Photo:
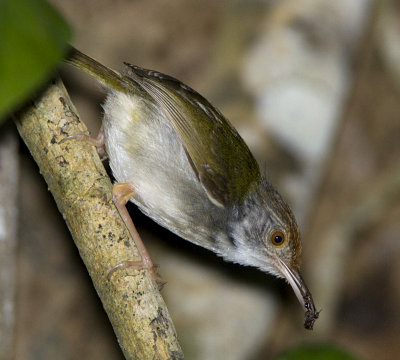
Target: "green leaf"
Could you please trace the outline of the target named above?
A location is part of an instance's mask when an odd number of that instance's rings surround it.
[[[279,356],[274,360],[357,360],[357,358],[345,351],[334,346],[330,345],[305,345],[288,350]]]
[[[0,0],[0,120],[21,103],[51,75],[67,50],[71,32],[69,27],[53,7],[43,0]]]

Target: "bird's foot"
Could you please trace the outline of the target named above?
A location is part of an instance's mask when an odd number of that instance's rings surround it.
[[[143,269],[147,269],[150,273],[151,277],[155,280],[160,291],[165,282],[157,272],[157,268],[154,264],[128,212],[125,205],[135,193],[133,185],[130,183],[115,183],[112,191],[114,203],[122,219],[130,233],[133,240],[138,250],[142,260],[126,260],[112,268],[108,274],[109,281],[116,270],[129,268],[133,268],[138,270]]]
[[[86,142],[96,147],[96,149],[102,161],[108,158],[105,148],[105,135],[103,127],[101,127],[97,137],[95,138],[92,137],[86,134],[77,134],[68,136],[63,139],[59,142],[61,144],[67,141],[74,140],[76,140]]]

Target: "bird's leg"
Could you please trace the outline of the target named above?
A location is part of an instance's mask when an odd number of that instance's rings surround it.
[[[134,186],[130,183],[116,183],[113,187],[112,193],[113,195],[113,200],[117,208],[122,219],[127,227],[138,250],[142,260],[128,260],[121,263],[112,268],[108,274],[108,279],[110,280],[112,275],[116,270],[129,268],[130,267],[137,269],[148,269],[152,277],[157,283],[160,290],[165,283],[165,282],[156,271],[156,268],[130,216],[125,205],[134,194]]]
[[[129,183],[115,183],[112,190],[113,197],[113,201],[121,217],[138,249],[141,259],[142,260],[127,260],[113,267],[109,272],[107,276],[108,280],[110,280],[114,272],[120,269],[125,269],[131,267],[137,269],[148,269],[152,277],[157,283],[160,290],[166,282],[160,276],[156,271],[156,267],[153,263],[151,258],[127,210],[125,205],[134,194],[134,187]],[[61,140],[60,144],[66,141],[73,140],[84,141],[96,147],[98,153],[102,160],[107,156],[104,145],[105,145],[105,134],[102,126],[97,137],[93,138],[85,134],[78,134],[69,136]]]
[[[94,138],[86,134],[77,134],[66,137],[60,141],[60,144],[66,141],[73,140],[83,141],[88,143],[96,147],[96,149],[102,161],[103,160],[104,160],[108,157],[105,148],[105,135],[104,130],[102,125],[101,127],[98,134],[96,138]]]

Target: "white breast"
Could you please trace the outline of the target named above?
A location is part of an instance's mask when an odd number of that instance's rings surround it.
[[[213,248],[212,244],[206,244],[205,238],[210,238],[209,228],[211,222],[216,222],[216,206],[210,202],[188,161],[182,145],[176,133],[162,111],[151,99],[114,92],[110,92],[103,107],[105,115],[103,125],[106,138],[106,148],[110,161],[110,166],[117,182],[131,182],[137,192],[131,200],[138,205],[141,210],[157,222],[186,239],[208,248]]]

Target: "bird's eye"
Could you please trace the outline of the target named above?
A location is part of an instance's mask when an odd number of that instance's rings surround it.
[[[270,240],[273,245],[277,247],[278,247],[282,246],[285,242],[286,238],[283,232],[281,231],[274,231],[271,235]]]

